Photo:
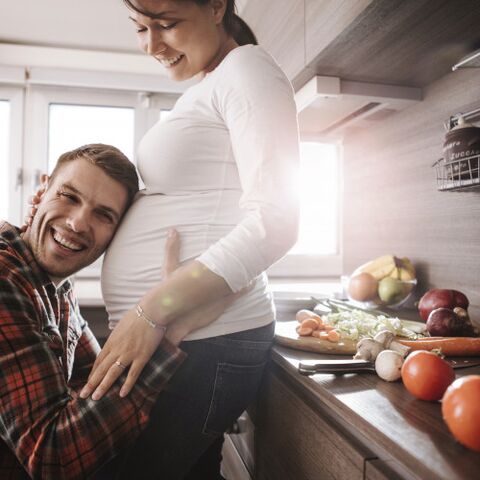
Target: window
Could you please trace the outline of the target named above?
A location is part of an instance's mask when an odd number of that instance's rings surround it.
[[[301,155],[301,164],[299,186],[299,191],[301,206],[299,240],[290,253],[294,255],[334,255],[338,253],[338,202],[339,166],[337,148],[334,144],[308,143],[301,143],[300,149]]]
[[[341,165],[340,150],[339,145],[314,142],[302,142],[300,146],[300,172],[298,186],[300,201],[300,224],[298,241],[286,257],[269,269],[269,275],[290,277],[299,276],[334,276],[341,273],[340,208]]]
[[[121,150],[128,158],[133,159],[134,155],[134,108],[61,104],[50,104],[49,109],[48,144],[48,173],[52,171],[59,156],[63,153],[88,143],[104,143],[113,145]]]
[[[27,205],[29,195],[37,188],[40,174],[52,171],[60,154],[88,143],[106,143],[114,145],[134,161],[134,147],[137,137],[143,134],[141,126],[141,114],[136,93],[128,92],[110,92],[98,90],[74,88],[51,88],[39,86],[31,89],[29,99],[27,124],[36,126],[33,130],[26,129],[26,146],[25,157],[28,162],[24,167],[32,181],[26,187],[22,205]],[[77,276],[97,278],[100,274],[101,259],[78,273]]]
[[[134,156],[135,111],[133,107],[97,106],[88,105],[60,104],[51,103],[49,107],[48,142],[48,173],[51,173],[60,155],[65,152],[89,143],[101,143],[110,144],[118,148],[129,158],[133,160]],[[103,256],[83,271],[77,273],[77,276],[95,277],[100,275]]]
[[[161,111],[160,109],[160,120],[162,121],[166,119],[167,119],[170,114],[171,110],[162,109]]]
[[[0,102],[0,219],[7,219],[9,216],[9,190],[8,186],[9,172],[9,158],[10,114],[10,103],[4,100]]]

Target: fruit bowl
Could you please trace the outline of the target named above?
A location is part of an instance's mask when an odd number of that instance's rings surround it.
[[[347,295],[350,303],[361,308],[368,309],[374,309],[379,307],[400,308],[404,306],[411,298],[417,283],[417,279],[405,280],[394,279],[395,286],[398,290],[398,293],[390,297],[382,295],[383,301],[380,297],[378,291],[375,296],[366,300],[358,300],[352,297],[347,287]],[[348,284],[349,286],[352,277],[349,277]]]
[[[358,267],[348,279],[347,288],[348,299],[354,304],[363,308],[370,308],[385,307],[398,308],[404,306],[410,298],[417,283],[415,269],[410,260],[406,257],[400,258],[393,255],[384,255]]]

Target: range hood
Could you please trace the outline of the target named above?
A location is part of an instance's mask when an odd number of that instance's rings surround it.
[[[342,80],[340,77],[322,76],[316,75],[295,93],[295,99],[299,116],[299,122],[300,130],[303,136],[320,136],[339,137],[343,135],[346,129],[353,126],[358,128],[370,126],[374,122],[380,121],[393,113],[404,109],[422,100],[422,92],[420,88]]]

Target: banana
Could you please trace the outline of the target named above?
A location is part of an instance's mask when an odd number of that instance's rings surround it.
[[[380,280],[388,276],[397,268],[396,261],[396,257],[393,255],[383,255],[360,266],[354,271],[353,275],[360,273],[368,273],[372,275],[375,279]]]
[[[416,277],[416,272],[414,267],[412,263],[407,257],[403,257],[401,260],[405,269],[406,269],[409,274],[411,278],[409,279],[415,279]]]
[[[400,272],[400,276],[399,279],[405,281],[410,281],[415,279],[415,276],[411,274],[411,272],[405,268],[401,268],[399,274]]]
[[[352,276],[361,273],[365,272],[370,274],[379,281],[386,277],[391,277],[398,280],[407,281],[414,280],[416,277],[415,269],[412,263],[407,257],[399,258],[391,254],[387,254],[376,258],[360,266],[353,272]]]
[[[388,276],[395,279],[400,280],[401,278],[401,270],[403,270],[399,267],[395,267],[392,271]]]
[[[389,276],[395,279],[408,282],[415,279],[416,275],[415,270],[412,263],[407,257],[399,258],[395,257],[396,267],[392,271]],[[413,289],[414,285],[407,283],[404,285],[405,295],[409,293]]]

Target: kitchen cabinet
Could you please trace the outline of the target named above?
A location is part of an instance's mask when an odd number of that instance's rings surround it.
[[[372,2],[372,0],[305,0],[305,55],[306,63],[309,64],[338,37],[341,32],[347,30],[352,23]]]
[[[394,473],[387,462],[376,459],[372,460],[367,460],[365,463],[365,480],[400,480],[401,477]]]
[[[373,457],[372,453],[351,438],[316,408],[311,406],[295,390],[278,370],[270,369],[266,376],[259,402],[256,430],[256,480],[310,480],[315,478],[359,480],[363,479],[363,466],[366,459]]]
[[[254,30],[260,42],[279,62],[297,90],[315,75],[336,76],[348,80],[418,87],[424,87],[449,72],[452,66],[473,49],[478,41],[478,26],[480,19],[480,5],[477,0],[278,0],[273,2],[247,0],[240,14]]]
[[[469,480],[477,477],[480,470],[480,454],[464,448],[453,439],[441,417],[440,404],[413,399],[400,382],[384,382],[374,374],[322,375],[306,377],[296,372],[299,361],[323,358],[312,353],[296,351],[275,345],[256,406],[255,425],[255,478],[259,480],[365,479],[372,480],[426,479],[447,480]],[[480,373],[480,366],[456,371],[457,376]],[[331,359],[335,356],[322,356]]]
[[[306,64],[310,78],[313,72],[322,75],[331,75],[350,80],[389,84],[423,87],[448,73],[456,62],[471,50],[478,40],[478,23],[480,19],[480,4],[475,0],[382,0],[328,1],[306,0]],[[300,87],[306,80],[302,74],[294,80],[295,87]]]

